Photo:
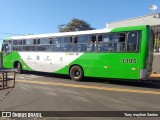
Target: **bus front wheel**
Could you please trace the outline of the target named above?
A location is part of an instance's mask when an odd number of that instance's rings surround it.
[[[72,80],[74,80],[78,81],[82,80],[82,79],[84,75],[83,69],[79,66],[75,65],[76,66],[71,67],[70,72],[70,76]]]

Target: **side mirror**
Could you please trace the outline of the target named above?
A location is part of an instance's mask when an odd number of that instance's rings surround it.
[[[2,44],[1,52],[2,51],[4,51],[4,45]]]

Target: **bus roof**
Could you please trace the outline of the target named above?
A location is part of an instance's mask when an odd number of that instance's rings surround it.
[[[113,29],[101,29],[99,30],[93,30],[79,31],[70,32],[56,33],[42,34],[29,35],[17,36],[10,37],[5,39],[6,40],[12,40],[27,39],[42,38],[51,37],[49,38],[64,36],[69,36],[82,35],[93,34],[104,33],[109,32]]]
[[[143,25],[141,26],[132,26],[124,27],[109,29],[103,28],[105,29],[93,30],[79,31],[69,32],[55,33],[43,34],[39,34],[29,35],[15,36],[4,39],[5,40],[17,40],[28,39],[32,39],[45,38],[49,37],[49,38],[68,36],[84,35],[93,34],[97,34],[110,32],[113,31],[111,32],[116,31],[122,31],[120,32],[125,31],[130,29],[131,30],[137,29],[136,30],[140,29],[138,30],[140,30],[146,27],[147,27],[147,25]]]

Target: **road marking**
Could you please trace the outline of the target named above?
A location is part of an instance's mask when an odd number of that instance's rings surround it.
[[[22,74],[20,75],[18,75],[17,78],[22,79],[32,79],[42,77],[40,76],[34,75]]]
[[[138,90],[129,89],[119,88],[109,88],[105,87],[93,86],[82,85],[70,84],[60,83],[48,82],[34,81],[20,80],[16,80],[17,82],[26,83],[39,84],[48,85],[63,86],[69,87],[80,88],[92,89],[101,90],[112,91],[123,92],[134,93],[149,94],[154,94],[159,95],[160,93],[160,92],[156,91],[152,91]]]

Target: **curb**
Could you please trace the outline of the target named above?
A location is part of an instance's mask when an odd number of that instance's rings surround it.
[[[151,74],[150,77],[157,77],[155,78],[159,77],[160,79],[160,74]]]

